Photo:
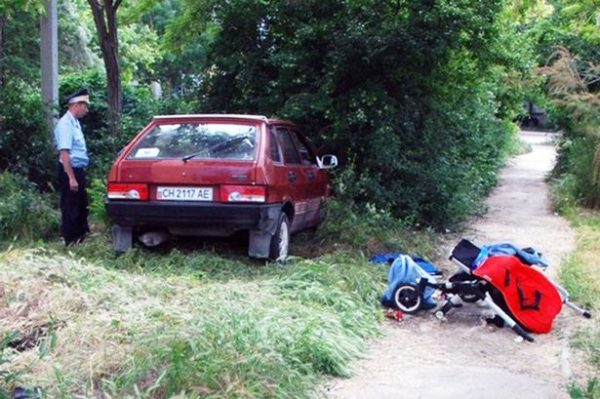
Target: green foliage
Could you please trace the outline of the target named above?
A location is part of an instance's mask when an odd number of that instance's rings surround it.
[[[559,2],[564,20],[568,21],[568,27],[571,32],[575,33],[588,43],[596,46],[600,45],[600,33],[598,30],[598,2],[595,0],[564,0]]]
[[[580,257],[573,255],[567,261],[561,270],[560,279],[566,288],[575,300],[580,301],[580,305],[588,307],[592,307],[596,308],[600,302],[600,286],[598,281],[590,278],[589,274],[587,272],[587,268]]]
[[[89,198],[89,215],[93,221],[102,223],[105,225],[109,224],[108,216],[106,212],[105,205],[107,194],[107,189],[105,181],[97,178],[93,178],[87,190]]]
[[[546,65],[538,71],[547,78],[546,90],[553,103],[551,110],[559,128],[564,132],[559,150],[559,161],[555,171],[557,175],[566,174],[572,191],[569,196],[585,206],[596,207],[600,206],[600,128],[600,81],[598,77],[600,61],[597,2],[586,1],[561,0],[554,2],[555,12],[544,24],[540,24],[538,36],[541,60]]]
[[[39,66],[39,52],[36,60],[31,57],[32,53],[39,49],[38,44],[40,39],[31,34],[31,30],[35,28],[38,24],[37,17],[45,13],[44,1],[38,0],[0,0],[0,28],[2,31],[0,35],[0,81],[3,81],[6,76],[14,75],[15,78],[32,78],[36,76],[35,73],[24,74],[18,67],[24,68],[28,72],[34,71],[36,66]],[[33,61],[33,65],[29,65],[27,61]]]
[[[503,13],[502,3],[494,1],[449,1],[440,4],[324,1],[289,2],[285,1],[261,2],[238,0],[225,3],[216,1],[183,1],[185,12],[166,29],[170,38],[178,38],[177,43],[192,41],[211,31],[211,40],[207,41],[207,64],[212,66],[202,79],[207,108],[215,111],[261,113],[286,117],[305,127],[318,145],[336,152],[347,170],[342,173],[356,184],[345,184],[348,203],[373,204],[376,208],[389,210],[394,216],[438,226],[453,224],[477,210],[479,199],[493,185],[495,171],[502,163],[512,128],[503,122],[513,119],[521,106],[522,88],[517,82],[526,74],[528,53],[520,48],[523,41]],[[204,21],[198,24],[197,15],[205,15]]]
[[[574,212],[580,203],[579,199],[575,197],[575,193],[577,193],[576,185],[576,181],[572,175],[566,174],[552,181],[552,192],[551,192],[553,207],[560,215],[568,215]]]
[[[571,384],[569,388],[569,394],[572,399],[596,399],[600,398],[600,381],[596,378],[590,379],[585,387],[582,387],[577,384]]]
[[[0,43],[0,49],[2,53],[0,56],[0,80],[5,81],[10,80],[21,83],[22,82],[32,85],[39,84],[40,68],[40,44],[39,36],[31,33],[39,31],[39,19],[34,16],[35,14],[28,10],[18,7],[4,17],[0,12],[0,25],[2,25],[2,43]]]
[[[95,46],[95,39],[96,33],[89,5],[86,0],[73,0],[69,1],[59,1],[57,5],[58,21],[58,28],[59,72],[72,72],[79,71],[89,68],[103,68],[102,62]]]
[[[585,137],[563,138],[559,145],[559,152],[560,156],[555,167],[554,174],[559,177],[556,181],[557,186],[555,190],[558,195],[555,199],[555,204],[559,206],[559,210],[563,206],[571,207],[585,205],[591,205],[595,200],[595,192],[593,188],[595,184],[595,178],[592,165],[594,161],[596,147],[598,140],[591,137],[583,136]]]
[[[142,24],[131,24],[122,27],[119,31],[119,54],[121,61],[123,82],[129,83],[136,77],[153,76],[153,65],[158,64],[161,60],[161,53],[156,51],[158,47],[158,37],[156,33],[150,26]]]
[[[37,14],[42,14],[44,11],[44,2],[40,0],[0,0],[0,15],[7,16],[19,11],[30,12]]]
[[[0,171],[8,170],[13,173],[17,173],[36,183],[40,189],[47,190],[49,182],[54,173],[55,153],[51,131],[46,121],[39,92],[33,87],[21,82],[10,80],[5,85],[0,92]]]
[[[375,207],[403,220],[440,227],[453,225],[480,209],[480,199],[495,182],[495,172],[504,160],[513,129],[509,122],[519,116],[531,56],[527,38],[511,20],[510,10],[500,1],[455,0],[439,3],[427,3],[329,0],[300,2],[235,0],[230,2],[177,0],[166,2],[141,1],[125,5],[121,10],[121,55],[125,81],[134,82],[159,77],[168,96],[158,102],[150,97],[147,88],[125,85],[123,119],[118,135],[108,134],[106,103],[106,82],[100,70],[61,76],[61,98],[84,85],[92,90],[92,108],[83,125],[92,159],[91,176],[104,179],[117,152],[154,114],[182,112],[230,112],[275,115],[299,122],[323,151],[336,153],[342,162],[339,186],[346,186],[342,196],[347,203]],[[90,25],[89,9],[79,1],[71,14],[80,16],[85,25]],[[513,13],[523,19],[538,2],[528,2]],[[72,37],[84,43],[85,37],[64,21]]]
[[[52,196],[40,194],[33,185],[21,176],[3,172],[0,176],[0,186],[2,190],[0,194],[0,240],[10,240],[17,239],[26,240],[47,239],[52,237],[58,232],[59,216],[53,205],[54,200]]]
[[[571,212],[569,216],[575,228],[576,238],[576,248],[561,266],[559,277],[562,285],[570,292],[573,301],[595,313],[600,307],[600,271],[597,266],[600,249],[600,215],[577,209]],[[575,346],[584,352],[597,374],[600,363],[600,331],[597,319],[592,319],[592,325],[581,331],[575,336],[573,342]],[[574,383],[569,387],[569,392],[572,398],[598,398],[600,394],[600,389],[597,378],[591,377],[585,385]]]
[[[310,247],[318,247],[309,251],[313,254],[327,248],[344,249],[351,251],[359,251],[366,254],[388,251],[404,251],[412,253],[418,253],[423,256],[433,256],[435,252],[433,243],[434,239],[432,232],[426,229],[419,231],[412,228],[406,223],[393,217],[389,211],[382,209],[377,209],[373,204],[359,205],[351,205],[343,198],[336,198],[328,201],[326,207],[326,220],[319,228],[314,236],[309,239],[305,238],[304,244]],[[299,252],[305,252],[304,248],[300,247]]]

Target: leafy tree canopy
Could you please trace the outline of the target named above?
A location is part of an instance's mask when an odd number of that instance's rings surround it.
[[[22,11],[27,12],[42,13],[45,11],[44,4],[43,0],[0,0],[0,15],[5,16],[10,16],[17,12]]]
[[[440,226],[452,223],[477,208],[478,199],[490,189],[514,131],[513,123],[523,112],[523,103],[537,85],[530,77],[532,67],[551,59],[556,43],[573,50],[575,63],[582,66],[599,57],[596,42],[594,1],[552,0],[305,0],[139,0],[109,3],[119,6],[118,30],[119,60],[125,91],[123,131],[132,133],[144,123],[135,118],[158,111],[235,112],[275,115],[299,122],[322,151],[335,152],[343,163],[336,176],[337,194],[350,204],[388,210],[398,217]],[[64,0],[61,4],[61,72],[97,69],[101,47],[88,0]],[[35,21],[27,27],[6,26],[15,48],[12,71],[35,82],[34,67],[39,61],[35,37],[28,45],[23,30],[36,30]],[[96,145],[106,149],[106,163],[125,136],[103,145],[105,115],[97,115],[98,132],[89,132]],[[167,96],[159,102],[149,101],[142,85],[151,79],[161,80]],[[15,12],[22,12],[36,2],[0,0],[2,6],[21,4]],[[96,99],[109,99],[103,88],[110,83],[96,85]],[[97,103],[99,111],[106,105]]]
[[[520,106],[522,86],[510,82],[521,80],[527,68],[528,46],[518,48],[519,33],[507,16],[506,3],[495,1],[451,0],[414,2],[408,1],[333,0],[319,1],[181,0],[182,13],[166,27],[165,45],[172,50],[185,48],[200,40],[205,44],[206,63],[195,70],[202,84],[200,95],[209,111],[259,113],[287,117],[304,125],[319,145],[336,151],[344,163],[344,172],[338,181],[344,184],[339,191],[352,202],[373,204],[378,208],[388,209],[398,216],[409,216],[436,224],[442,224],[465,212],[492,183],[493,169],[500,164],[508,131],[499,121],[515,117]],[[473,178],[464,188],[458,183],[468,176]]]

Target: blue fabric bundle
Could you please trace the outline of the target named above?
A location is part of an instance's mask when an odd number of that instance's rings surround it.
[[[390,252],[388,253],[376,254],[369,259],[370,262],[375,263],[387,263],[391,265],[398,257],[403,256],[409,256],[399,252]],[[441,275],[441,273],[437,267],[423,258],[418,256],[410,256],[415,263],[416,263],[428,273],[432,275]]]
[[[401,253],[393,262],[390,268],[388,276],[388,288],[382,296],[381,301],[384,306],[396,307],[393,300],[394,292],[399,284],[412,284],[417,285],[421,278],[431,278],[431,274],[426,271],[409,256]],[[436,302],[432,299],[432,294],[436,291],[430,287],[426,287],[423,294],[423,308],[431,308],[436,306]]]
[[[505,255],[510,256],[516,256],[523,262],[530,265],[538,265],[544,268],[548,267],[549,264],[545,258],[543,258],[542,254],[532,248],[521,249],[510,243],[499,243],[497,244],[485,245],[481,247],[481,251],[471,266],[473,270],[482,265],[489,256]]]

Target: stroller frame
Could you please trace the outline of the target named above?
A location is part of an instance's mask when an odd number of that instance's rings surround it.
[[[447,296],[446,300],[439,308],[434,311],[434,316],[442,321],[448,312],[453,308],[462,306],[462,302],[472,302],[483,301],[492,311],[497,316],[516,333],[524,339],[530,342],[534,341],[533,336],[528,332],[506,311],[493,300],[491,292],[496,289],[492,284],[485,280],[472,274],[471,266],[482,250],[468,240],[463,239],[453,249],[449,259],[459,267],[459,272],[454,274],[447,282],[438,282],[434,276],[421,273],[421,277],[416,284],[402,283],[396,287],[393,297],[395,303],[401,311],[410,314],[415,313],[422,308],[424,290],[428,287],[434,288]],[[586,318],[591,318],[591,314],[586,310],[570,302],[569,292],[554,281],[548,279],[558,292],[563,303]]]

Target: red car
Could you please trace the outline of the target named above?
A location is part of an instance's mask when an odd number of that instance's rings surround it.
[[[323,200],[332,193],[326,170],[337,165],[337,158],[332,155],[317,157],[311,146],[295,125],[286,121],[251,115],[178,115],[174,116],[157,116],[125,147],[114,163],[108,177],[108,195],[106,210],[113,224],[113,245],[116,251],[125,251],[130,248],[135,236],[147,245],[156,245],[172,236],[230,236],[241,231],[247,231],[249,236],[249,256],[283,261],[288,255],[290,234],[319,224],[322,220]]]

